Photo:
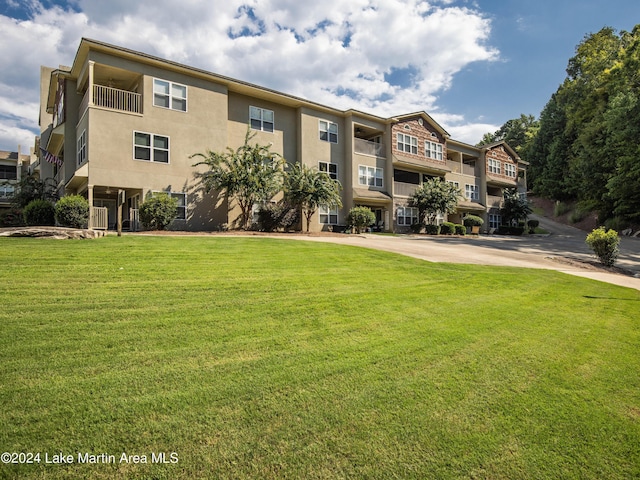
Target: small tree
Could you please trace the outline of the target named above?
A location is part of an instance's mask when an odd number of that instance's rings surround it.
[[[357,233],[362,233],[363,230],[374,223],[375,223],[376,219],[375,214],[367,207],[353,207],[349,212],[347,218],[347,223],[355,228],[356,228]]]
[[[176,217],[178,206],[178,200],[165,193],[156,193],[148,196],[140,206],[139,211],[140,221],[146,229],[155,230],[164,230],[172,221]]]
[[[414,191],[409,200],[409,206],[418,208],[419,214],[419,222],[429,224],[435,224],[436,220],[438,214],[447,214],[455,212],[461,192],[454,184],[444,181],[439,178],[430,178]]]
[[[284,190],[287,201],[301,209],[306,220],[306,231],[309,233],[311,218],[320,206],[325,206],[329,208],[338,208],[342,206],[341,195],[340,196],[341,185],[335,180],[331,179],[327,173],[316,170],[302,164],[294,164],[288,168],[285,174]]]
[[[504,224],[508,225],[512,225],[512,222],[517,222],[522,221],[526,222],[528,215],[532,213],[532,210],[527,200],[523,198],[518,194],[517,189],[505,189],[503,193],[503,200],[504,198],[503,207],[499,210]]]
[[[21,179],[16,186],[12,202],[15,207],[19,209],[24,209],[32,200],[44,200],[53,203],[59,198],[56,192],[57,184],[53,178],[41,179],[34,175],[27,175]]]
[[[189,158],[200,157],[203,159],[193,166],[205,165],[209,169],[205,172],[196,174],[206,192],[217,191],[236,200],[241,210],[241,228],[246,230],[251,227],[252,211],[254,204],[270,201],[275,194],[282,189],[282,160],[280,156],[270,151],[270,147],[257,144],[251,145],[250,142],[254,136],[248,127],[243,145],[234,150],[229,148],[223,153],[208,151],[204,154],[196,153]]]
[[[620,240],[617,231],[613,230],[606,230],[605,227],[600,227],[593,230],[586,238],[586,242],[588,245],[599,259],[602,264],[609,267],[614,265],[619,253],[619,246]]]
[[[74,228],[85,228],[87,225],[89,217],[89,205],[87,200],[83,197],[79,195],[71,195],[64,197],[57,202],[55,206],[55,219],[62,226]]]
[[[53,204],[46,200],[40,199],[33,200],[24,208],[23,213],[25,224],[29,226],[51,226],[55,225],[55,210]]]

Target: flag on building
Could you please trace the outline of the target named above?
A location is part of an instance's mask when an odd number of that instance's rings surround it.
[[[44,148],[40,147],[42,154],[47,162],[58,165],[58,166],[62,166],[63,162],[61,159],[44,149]]]

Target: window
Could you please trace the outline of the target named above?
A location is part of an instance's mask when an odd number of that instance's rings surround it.
[[[273,111],[251,106],[250,109],[250,124],[252,129],[270,132],[274,132],[274,113]]]
[[[12,165],[0,165],[0,180],[16,180],[17,178],[17,167]]]
[[[330,208],[324,205],[319,207],[319,217],[320,223],[324,224],[337,225],[338,223],[338,207],[334,207]]]
[[[457,181],[449,181],[447,182],[453,185],[457,188],[459,189],[459,182]]]
[[[178,199],[178,206],[176,216],[175,218],[181,220],[186,220],[186,193],[178,193],[172,192],[168,194],[173,198]]]
[[[377,187],[383,187],[383,169],[381,168],[370,167],[359,165],[359,184]]]
[[[411,207],[398,207],[397,212],[397,225],[404,225],[409,226],[413,224],[418,223],[418,209]]]
[[[169,138],[164,136],[156,135],[140,132],[134,132],[134,159],[139,160],[151,161],[161,163],[169,163]]]
[[[319,171],[327,173],[331,179],[336,180],[338,179],[337,172],[337,164],[325,162],[319,162]]]
[[[153,90],[154,96],[153,105],[174,110],[187,112],[187,88],[186,86],[163,80],[158,79],[154,79]]]
[[[79,137],[77,141],[77,159],[78,165],[83,164],[86,160],[86,130],[84,130]]]
[[[412,136],[403,134],[398,132],[397,137],[397,147],[399,151],[405,152],[413,154],[418,154],[418,141],[417,137]]]
[[[516,176],[516,169],[515,165],[511,164],[505,163],[505,175],[509,177],[515,178]]]
[[[425,153],[428,158],[439,160],[443,160],[443,149],[442,144],[426,141],[425,144]]]
[[[501,163],[499,160],[489,159],[489,173],[500,174],[501,172]]]
[[[501,215],[495,214],[490,214],[489,217],[489,227],[492,229],[496,229],[500,227],[501,223]]]
[[[479,187],[476,185],[466,184],[465,187],[465,198],[471,200],[479,200]]]
[[[325,141],[332,143],[338,143],[338,127],[335,123],[327,121],[319,120],[319,130],[320,140]]]
[[[3,184],[5,185],[0,185],[0,198],[9,198],[13,197],[15,189],[13,185]]]

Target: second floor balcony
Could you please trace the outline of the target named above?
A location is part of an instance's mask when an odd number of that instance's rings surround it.
[[[88,89],[83,98],[80,109],[80,116],[82,116],[90,104],[97,107],[138,114],[142,114],[142,95],[138,93],[101,85],[93,85],[92,94],[92,98],[89,97],[90,90]]]
[[[384,144],[356,137],[354,140],[354,153],[359,154],[374,156],[383,158],[386,157],[385,146]]]

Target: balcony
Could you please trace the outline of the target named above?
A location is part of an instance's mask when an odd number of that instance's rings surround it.
[[[400,182],[394,182],[394,196],[406,196],[408,197],[412,195],[419,186],[420,185]]]
[[[354,150],[356,154],[360,154],[374,156],[383,158],[386,157],[384,144],[374,142],[360,138],[355,137],[354,140]]]
[[[142,114],[142,103],[141,99],[142,95],[138,93],[101,85],[93,85],[93,106],[124,112]],[[88,89],[83,98],[80,108],[80,117],[84,114],[89,105],[89,91]]]
[[[501,208],[502,206],[503,196],[487,195],[487,207],[490,208]]]

